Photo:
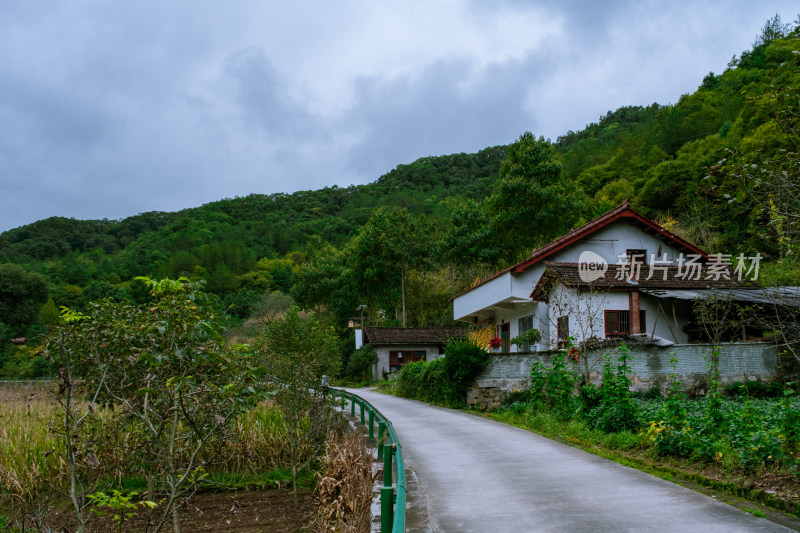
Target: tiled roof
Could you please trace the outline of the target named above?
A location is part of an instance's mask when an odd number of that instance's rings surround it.
[[[555,280],[570,288],[581,288],[601,290],[668,289],[753,289],[761,287],[755,282],[745,279],[740,282],[731,268],[727,275],[730,279],[724,279],[723,273],[717,274],[716,266],[704,264],[699,271],[685,267],[681,270],[678,266],[656,267],[652,268],[646,264],[641,266],[637,281],[620,274],[620,265],[611,264],[603,277],[589,283],[581,279],[578,263],[545,262],[546,270],[533,292],[531,297],[539,297],[545,291],[548,284]]]
[[[365,342],[371,344],[444,344],[451,338],[464,338],[466,335],[466,329],[459,327],[443,327],[409,328],[371,327],[364,327]]]
[[[671,242],[680,250],[699,255],[708,260],[708,255],[695,246],[663,228],[653,221],[647,218],[630,208],[630,203],[628,200],[597,218],[579,227],[572,230],[567,234],[533,251],[530,257],[514,265],[496,273],[450,299],[452,300],[491,280],[511,271],[521,273],[531,266],[544,260],[556,252],[604,227],[610,223],[620,219],[624,219],[654,233],[661,235]]]
[[[630,208],[630,204],[627,199],[620,205],[597,218],[573,230],[569,233],[533,251],[530,258],[512,267],[516,272],[522,272],[533,264],[542,260],[568,245],[588,235],[614,221],[623,218],[638,223],[649,230],[663,235],[676,244],[678,248],[697,254],[707,259],[707,254],[698,248],[663,228],[653,221],[643,216]]]

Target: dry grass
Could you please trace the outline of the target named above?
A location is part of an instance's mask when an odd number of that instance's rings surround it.
[[[49,383],[2,383],[0,387],[0,516],[6,515],[15,522],[25,521],[34,526],[37,515],[43,515],[64,492],[70,482],[62,441],[55,432],[63,413],[49,393],[56,385]],[[288,429],[278,409],[270,402],[263,402],[255,408],[239,417],[229,438],[211,445],[204,454],[206,469],[213,477],[217,474],[257,477],[288,464]],[[100,467],[80,464],[82,478],[92,485],[99,481],[121,484],[124,478],[143,473],[142,465],[134,465],[135,429],[126,430],[123,425],[110,423],[114,421],[111,411],[101,411],[92,417],[91,430],[97,432],[90,442],[91,450],[99,460]],[[301,449],[301,456],[306,457],[313,449]]]
[[[289,428],[281,415],[280,409],[270,401],[264,401],[248,412],[243,414],[233,425],[233,434],[229,440],[225,440],[210,446],[204,455],[210,472],[221,471],[233,474],[255,475],[285,466],[289,463]],[[304,444],[300,450],[300,459],[305,460],[313,451],[311,444]]]
[[[34,496],[42,482],[59,483],[65,470],[61,459],[62,444],[51,431],[49,426],[54,420],[58,413],[56,405],[47,394],[47,388],[51,385],[42,383],[22,384],[10,384],[0,384],[0,467],[0,493],[9,497],[25,497]]]
[[[371,527],[371,506],[373,485],[377,475],[372,473],[372,453],[367,447],[364,437],[357,432],[348,432],[342,436],[332,433],[326,445],[325,461],[326,469],[318,488],[319,510],[313,525],[314,530],[320,533],[325,532],[368,533]]]

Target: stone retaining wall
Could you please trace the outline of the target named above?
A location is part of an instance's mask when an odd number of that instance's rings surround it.
[[[646,391],[655,385],[665,390],[668,385],[669,375],[675,372],[690,395],[704,395],[707,390],[708,363],[711,353],[711,346],[707,344],[678,344],[667,347],[647,346],[631,347],[629,359],[633,391]],[[487,367],[477,378],[475,384],[468,393],[467,402],[470,406],[483,409],[498,407],[504,399],[513,393],[530,390],[530,371],[534,361],[541,361],[549,368],[552,358],[557,352],[544,352],[495,354]],[[776,379],[784,375],[792,379],[800,374],[799,363],[789,356],[780,361],[773,343],[731,343],[722,345],[720,356],[720,380],[723,385],[739,381],[768,381]],[[602,376],[603,354],[615,352],[613,347],[588,353],[591,381],[599,385]],[[671,357],[678,359],[674,372],[670,364]],[[576,369],[582,373],[585,365],[580,361]]]

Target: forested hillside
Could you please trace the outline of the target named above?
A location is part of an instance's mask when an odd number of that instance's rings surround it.
[[[144,301],[148,295],[135,276],[203,279],[232,325],[270,313],[290,296],[302,307],[326,313],[340,330],[364,303],[370,324],[443,325],[451,323],[450,298],[480,278],[523,257],[536,247],[629,198],[635,208],[711,252],[761,254],[768,260],[767,280],[800,285],[796,263],[798,236],[798,157],[800,97],[800,30],[784,26],[777,17],[766,24],[752,49],[734,57],[724,72],[705,76],[694,93],[681,96],[675,104],[619,108],[577,132],[568,132],[552,142],[525,132],[514,145],[487,148],[477,153],[427,157],[396,168],[367,185],[227,199],[175,213],[145,213],[119,221],[84,221],[60,218],[47,219],[0,234],[0,311],[10,302],[23,302],[31,313],[0,314],[0,373],[30,373],[36,349],[11,345],[6,339],[41,334],[57,317],[58,306],[83,307],[103,297]]]

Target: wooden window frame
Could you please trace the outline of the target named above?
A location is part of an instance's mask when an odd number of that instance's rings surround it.
[[[630,329],[630,310],[604,310],[604,329],[606,337],[627,336],[631,334]],[[640,333],[646,333],[646,312],[644,309],[640,309],[639,313],[640,323]],[[617,324],[615,330],[609,331],[609,316],[616,316],[614,322]],[[621,325],[627,323],[627,331],[621,330]],[[626,316],[626,321],[621,320],[621,316]]]
[[[558,346],[560,348],[565,348],[569,340],[569,315],[563,315],[565,316],[558,317],[556,323]]]
[[[400,370],[402,366],[409,362],[427,361],[427,350],[389,350],[389,371],[391,372]]]

